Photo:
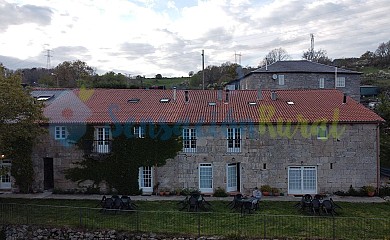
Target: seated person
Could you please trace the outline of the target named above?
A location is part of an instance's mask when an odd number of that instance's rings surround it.
[[[261,190],[260,192],[256,186],[252,193],[252,197],[258,199],[256,200],[260,200],[262,196]]]
[[[256,208],[257,209],[259,199],[260,200],[262,196],[261,190],[260,192],[256,186],[252,193],[253,200],[252,201],[252,208]]]

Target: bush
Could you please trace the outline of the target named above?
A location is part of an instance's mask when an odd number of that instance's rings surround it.
[[[262,192],[272,192],[272,189],[270,185],[262,185],[260,189]]]
[[[381,187],[379,190],[379,196],[382,197],[386,196],[390,196],[390,187]]]
[[[222,188],[218,187],[214,192],[213,196],[216,197],[227,197],[228,195],[225,190],[226,189]]]

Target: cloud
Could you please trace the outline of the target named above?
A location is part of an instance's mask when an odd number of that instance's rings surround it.
[[[35,23],[42,26],[51,24],[51,17],[53,13],[49,7],[43,7],[32,5],[25,5],[19,6],[15,4],[8,3],[3,0],[0,0],[0,32],[5,30],[11,25],[18,25],[26,23]]]

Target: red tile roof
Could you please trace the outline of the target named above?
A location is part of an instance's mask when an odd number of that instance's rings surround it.
[[[349,123],[375,123],[383,121],[379,116],[348,96],[344,105],[343,100],[343,93],[337,90],[276,90],[277,100],[271,100],[271,90],[262,90],[262,99],[257,98],[258,94],[257,90],[236,90],[228,92],[229,98],[226,102],[226,92],[214,90],[188,90],[188,102],[185,102],[185,90],[176,90],[176,100],[174,100],[174,90],[113,89],[96,89],[87,91],[78,89],[68,91],[55,99],[46,107],[44,113],[50,119],[50,123],[89,123],[100,124],[117,122],[122,123],[130,122],[139,123],[143,122],[164,123],[171,123],[184,122],[190,124],[235,123],[281,122],[299,122],[303,119],[310,123],[324,120],[330,122],[335,121]],[[160,102],[162,98],[170,99],[170,102]],[[287,104],[288,100],[295,104]],[[256,103],[252,106],[249,102]],[[131,98],[134,102],[128,102]]]

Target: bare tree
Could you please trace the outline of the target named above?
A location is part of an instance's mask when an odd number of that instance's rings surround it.
[[[303,53],[302,58],[310,61],[324,64],[328,64],[332,62],[333,61],[329,58],[328,58],[326,50],[320,49],[317,51],[313,50],[312,52],[309,48],[309,50]]]
[[[276,48],[272,50],[266,55],[266,56],[263,61],[263,65],[265,64],[269,64],[268,65],[278,61],[286,60],[291,59],[291,57],[285,49],[281,48]]]

